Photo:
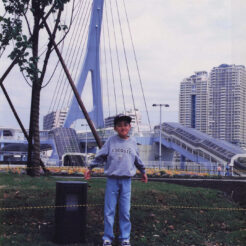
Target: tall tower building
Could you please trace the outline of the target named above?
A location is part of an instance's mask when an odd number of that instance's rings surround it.
[[[67,109],[63,109],[65,110],[55,111],[51,112],[43,117],[43,130],[50,130],[57,127],[62,127],[64,124],[67,114],[68,110]]]
[[[131,125],[133,128],[137,128],[138,125],[141,125],[142,121],[142,117],[140,111],[138,109],[132,110],[132,109],[130,110],[125,112],[125,115],[127,115],[131,117],[132,119]],[[115,116],[112,116],[105,118],[105,127],[114,127],[114,120]]]
[[[209,89],[208,82],[208,73],[205,71],[198,71],[200,72],[195,72],[195,74],[183,80],[180,85],[179,104],[179,122],[183,125],[187,127],[195,128],[201,132],[208,133],[208,94],[209,96],[208,89]]]
[[[246,147],[246,73],[245,66],[241,65],[231,65],[223,64],[218,67],[213,68],[210,74],[210,79],[209,122],[209,126],[210,130],[209,134],[216,138],[222,139],[238,145],[242,147]]]

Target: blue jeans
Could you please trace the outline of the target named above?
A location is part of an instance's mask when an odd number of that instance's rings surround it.
[[[114,178],[108,177],[107,180],[105,195],[104,214],[104,233],[103,240],[108,240],[112,241],[114,237],[113,229],[116,206],[119,197],[119,223],[120,231],[119,240],[121,241],[130,239],[131,226],[130,217],[130,210],[131,188],[131,178]]]

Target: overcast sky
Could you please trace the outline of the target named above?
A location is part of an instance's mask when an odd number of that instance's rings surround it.
[[[166,109],[163,115],[165,121],[178,121],[178,107],[179,85],[183,79],[190,76],[196,71],[204,70],[209,72],[213,67],[218,66],[223,63],[242,65],[246,65],[246,0],[125,0],[127,8],[137,56],[142,79],[152,124],[158,124],[159,120],[159,114],[158,109],[150,107],[154,103],[166,103],[170,104],[170,108]],[[28,128],[29,121],[30,99],[30,88],[23,80],[17,69],[14,69],[4,83],[21,118],[26,128]],[[18,127],[2,91],[0,91],[0,126],[11,127]],[[41,117],[47,113],[50,99],[50,92],[52,87],[48,87],[42,90],[41,101]],[[5,59],[0,59],[0,77],[11,62]]]

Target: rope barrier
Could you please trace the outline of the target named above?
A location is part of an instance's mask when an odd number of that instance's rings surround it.
[[[83,207],[92,207],[101,206],[104,204],[81,204],[77,205],[77,204],[75,205],[62,205],[54,206],[56,205],[39,206],[30,206],[16,207],[12,207],[0,208],[0,212],[3,211],[11,211],[24,210],[41,209],[47,209],[62,208],[66,208]]]
[[[213,207],[203,207],[187,206],[170,205],[165,206],[151,205],[139,205],[133,204],[132,207],[143,207],[148,208],[165,209],[186,209],[203,210],[218,210],[223,211],[227,210],[232,211],[246,211],[246,208],[229,208],[223,207],[225,208]]]
[[[183,209],[202,210],[208,210],[227,211],[246,211],[246,208],[241,208],[221,207],[203,207],[189,206],[169,205],[158,205],[140,204],[132,204],[131,207],[142,208],[161,209],[167,210],[170,209]],[[57,205],[37,206],[33,206],[13,207],[9,207],[3,208],[5,207],[0,208],[0,212],[7,211],[29,210],[38,209],[46,209],[65,208],[69,208],[88,207],[93,207],[104,206],[104,204],[86,204],[66,205],[61,205],[55,206]]]

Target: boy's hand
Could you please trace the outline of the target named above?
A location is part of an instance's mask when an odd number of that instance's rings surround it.
[[[142,174],[142,178],[141,181],[145,183],[149,182],[148,181],[148,179],[147,174],[143,173],[145,174]]]
[[[89,180],[91,177],[91,170],[87,169],[84,174],[84,176],[85,180]]]

